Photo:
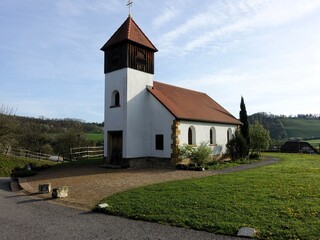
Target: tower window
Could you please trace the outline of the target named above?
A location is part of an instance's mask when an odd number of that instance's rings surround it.
[[[146,58],[144,53],[140,51],[139,50],[136,56],[136,59],[137,69],[140,70],[144,71],[145,69],[146,62]]]
[[[116,90],[115,89],[112,93],[111,102],[111,107],[120,107],[120,95],[118,91]]]

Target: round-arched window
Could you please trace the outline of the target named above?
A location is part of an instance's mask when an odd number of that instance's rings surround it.
[[[191,145],[196,144],[195,128],[192,126],[190,126],[188,130],[188,144]]]
[[[112,93],[111,104],[111,106],[115,107],[119,107],[120,105],[120,95],[118,91],[116,90],[115,89]]]

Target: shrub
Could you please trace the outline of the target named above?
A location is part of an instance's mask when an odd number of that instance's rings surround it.
[[[203,142],[198,146],[196,147],[194,146],[185,144],[179,148],[179,155],[180,159],[183,159],[188,158],[198,166],[200,167],[207,163],[211,158],[212,151],[211,147],[209,147],[207,143]]]
[[[14,177],[28,177],[36,175],[38,173],[34,170],[26,170],[22,169],[24,170],[19,170],[12,173],[11,176]]]

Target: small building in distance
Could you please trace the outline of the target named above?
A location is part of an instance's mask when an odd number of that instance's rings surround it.
[[[315,154],[319,154],[319,152],[307,142],[299,141],[288,141],[282,145],[280,149],[281,152],[284,153],[300,153]]]

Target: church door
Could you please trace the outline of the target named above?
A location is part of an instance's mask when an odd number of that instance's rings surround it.
[[[114,132],[109,132],[109,143],[110,143],[108,147],[109,147],[108,151],[110,154],[110,163],[116,165],[122,165],[122,131],[118,131]]]

